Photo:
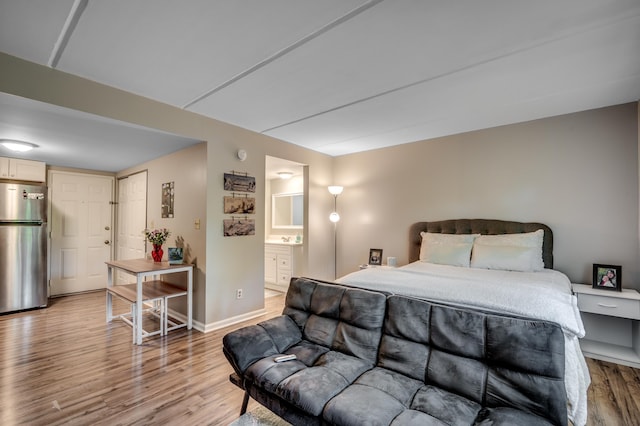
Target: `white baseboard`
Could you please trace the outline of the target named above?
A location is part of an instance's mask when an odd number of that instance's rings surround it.
[[[266,309],[261,309],[247,313],[209,324],[204,324],[195,320],[192,321],[192,327],[197,330],[205,333],[213,331],[243,322],[266,314]],[[186,323],[187,319],[186,315],[171,309],[169,311],[169,316]]]
[[[260,309],[255,311],[249,312],[244,314],[229,318],[223,320],[208,324],[204,328],[204,333],[217,330],[249,320],[266,314],[266,309]]]

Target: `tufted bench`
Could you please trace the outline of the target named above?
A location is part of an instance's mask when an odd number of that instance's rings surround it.
[[[295,277],[290,284],[283,315],[227,334],[223,340],[223,351],[235,370],[231,380],[246,391],[246,400],[250,396],[293,424],[470,425],[567,425],[567,417],[564,381],[564,340],[560,327],[553,323],[468,310],[401,296],[394,296]],[[274,357],[280,354],[296,354],[296,360],[276,364]]]

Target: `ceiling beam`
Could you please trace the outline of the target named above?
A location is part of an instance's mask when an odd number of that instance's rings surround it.
[[[78,22],[88,3],[88,0],[75,0],[59,36],[55,44],[47,65],[52,68],[56,67],[60,58],[64,51],[70,38],[74,31]]]
[[[339,25],[344,23],[374,6],[384,0],[371,0],[329,23],[314,31],[299,40],[280,50],[231,78],[221,84],[188,102],[181,108],[187,109],[197,103],[223,89],[260,69],[283,56],[311,41],[326,32]]]

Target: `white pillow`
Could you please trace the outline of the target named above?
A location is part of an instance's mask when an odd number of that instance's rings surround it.
[[[473,242],[475,238],[480,234],[446,234],[421,232],[422,241],[420,253],[420,260],[425,262],[455,266],[469,267]]]
[[[497,235],[483,235],[475,239],[471,259],[471,267],[478,268],[507,270],[527,272],[541,271],[545,269],[542,257],[542,247],[544,231],[541,229],[534,232],[528,233]]]

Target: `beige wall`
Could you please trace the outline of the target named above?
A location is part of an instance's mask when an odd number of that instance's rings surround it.
[[[152,228],[168,228],[172,233],[163,248],[166,253],[168,247],[178,246],[178,240],[182,240],[185,248],[185,261],[195,264],[194,275],[194,295],[193,300],[194,320],[203,323],[205,319],[206,281],[206,201],[207,163],[206,165],[207,147],[205,142],[136,166],[122,171],[117,174],[119,178],[147,170],[147,227]],[[162,183],[174,182],[174,218],[161,218],[161,193]],[[167,278],[171,281],[185,285],[184,273]],[[182,298],[178,298],[170,306],[186,314],[186,306],[178,306]],[[197,219],[201,222],[200,229],[196,230],[194,224]]]
[[[456,218],[491,218],[508,220],[545,222],[554,230],[555,268],[565,272],[575,282],[591,283],[592,263],[607,263],[622,265],[623,286],[640,288],[638,234],[638,124],[637,103],[628,104],[501,127],[340,157],[335,160],[335,182],[346,187],[337,201],[341,217],[338,230],[338,275],[357,269],[357,265],[367,261],[369,248],[384,248],[383,257],[396,256],[403,265],[408,258],[407,235],[410,224],[417,221]]]
[[[305,255],[309,260],[305,275],[322,279],[333,279],[333,227],[327,217],[333,209],[333,197],[326,191],[329,184],[345,185],[344,193],[338,198],[338,210],[342,218],[338,226],[338,274],[354,271],[359,264],[367,261],[369,247],[384,248],[384,257],[396,256],[401,264],[407,261],[407,229],[414,221],[472,217],[545,222],[554,229],[556,266],[576,281],[590,282],[592,262],[622,264],[624,285],[638,287],[639,242],[638,107],[635,103],[508,126],[334,158],[208,118],[0,53],[0,91],[190,137],[206,143],[206,176],[192,177],[199,187],[204,177],[206,219],[202,223],[204,232],[190,234],[198,254],[205,253],[206,259],[198,259],[198,269],[202,271],[205,290],[197,288],[196,318],[203,326],[214,328],[263,308],[265,211],[256,211],[256,236],[228,238],[222,236],[223,204],[223,173],[233,170],[245,171],[256,178],[256,206],[265,206],[265,155],[269,155],[308,165],[308,225],[304,230]],[[160,216],[153,197],[159,197],[159,184],[171,180],[173,171],[164,169],[165,158],[146,164],[155,174],[150,180],[149,214]],[[235,156],[240,147],[249,152],[246,162],[240,162]],[[244,288],[244,300],[235,300],[235,288]]]
[[[204,246],[207,258],[198,260],[199,269],[206,271],[204,299],[195,301],[198,310],[198,320],[209,329],[224,325],[228,319],[237,319],[263,309],[265,216],[262,208],[256,212],[256,236],[223,237],[222,221],[226,216],[223,212],[223,174],[233,170],[246,172],[256,177],[256,206],[264,206],[265,172],[265,156],[269,155],[309,165],[308,175],[309,195],[309,229],[304,231],[307,242],[305,255],[314,260],[308,265],[308,275],[325,279],[333,276],[333,250],[330,224],[326,219],[332,208],[332,201],[325,187],[331,183],[333,170],[331,157],[170,106],[52,69],[0,53],[0,91],[24,97],[189,137],[206,142],[206,217],[203,223],[206,227]],[[241,147],[248,152],[248,159],[241,163],[235,154]],[[235,288],[244,288],[244,299],[235,300]],[[155,183],[150,183],[150,194],[153,196]]]

